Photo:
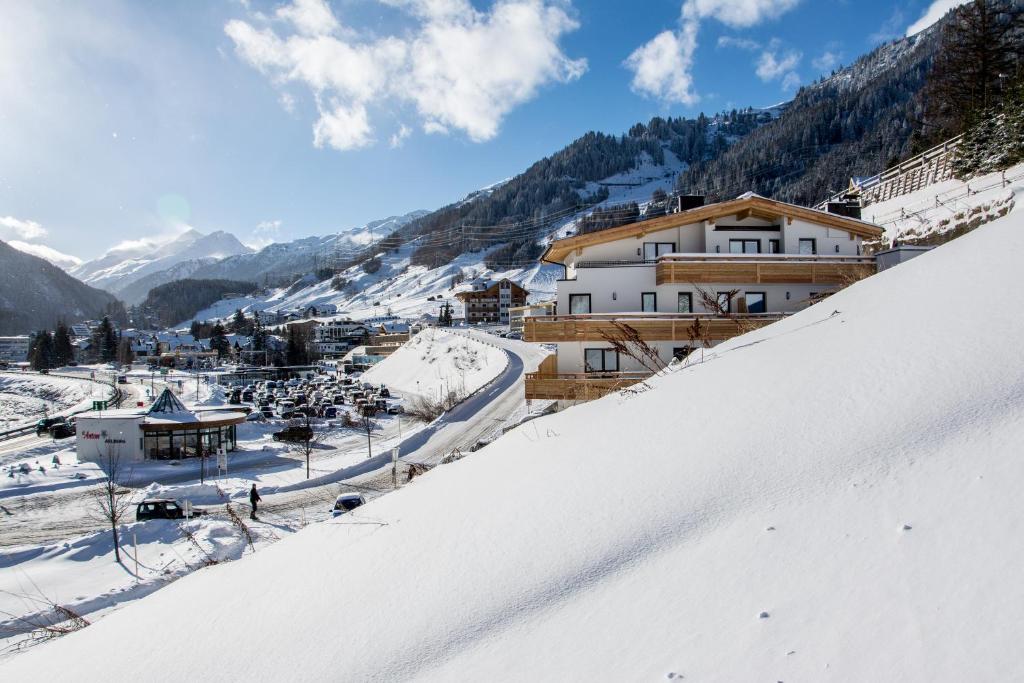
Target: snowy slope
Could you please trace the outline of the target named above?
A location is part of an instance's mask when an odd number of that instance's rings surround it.
[[[585,680],[931,681],[1018,680],[1024,677],[1022,638],[1024,536],[1020,532],[1024,426],[1024,319],[1009,314],[1007,284],[1024,252],[1024,215],[1017,211],[897,268],[867,279],[786,320],[723,344],[705,359],[653,380],[649,390],[613,396],[523,425],[473,456],[436,471],[334,523],[317,524],[248,559],[196,573],[82,631],[0,665],[3,680],[57,680],[72,670],[82,680],[136,680],[139,670],[156,680]],[[197,619],[214,638],[195,638]]]
[[[507,364],[507,356],[501,349],[471,337],[467,333],[435,328],[428,328],[416,335],[391,355],[363,374],[361,381],[377,384],[385,384],[393,391],[397,391],[402,395],[416,395],[436,398],[452,391],[464,397],[475,392],[499,374]]]

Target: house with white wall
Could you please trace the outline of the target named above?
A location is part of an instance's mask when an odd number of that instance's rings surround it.
[[[524,340],[556,345],[557,352],[526,380],[527,399],[588,400],[636,383],[672,361],[797,311],[826,294],[876,272],[875,260],[863,254],[863,241],[881,238],[882,228],[859,219],[777,201],[749,193],[733,200],[701,206],[639,222],[557,240],[549,245],[541,261],[561,265],[565,272],[557,283],[557,315],[525,318]]]

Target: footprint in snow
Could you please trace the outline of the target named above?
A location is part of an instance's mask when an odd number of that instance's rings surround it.
[[[912,529],[912,526],[908,524],[904,524],[902,527],[903,532],[904,531],[908,531]]]

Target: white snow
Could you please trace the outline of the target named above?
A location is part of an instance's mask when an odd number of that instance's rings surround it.
[[[57,376],[22,373],[0,373],[0,430],[28,424],[44,416],[44,408],[47,415],[54,415],[87,405],[97,391],[95,398],[107,398],[109,391],[86,380],[80,380]]]
[[[974,223],[986,222],[1005,214],[1013,208],[1017,197],[1024,189],[1024,163],[1004,170],[975,177],[965,181],[952,179],[929,185],[915,192],[864,207],[862,217],[884,228],[887,240],[927,237],[940,235]]]
[[[436,398],[453,391],[464,397],[474,393],[497,376],[507,366],[507,356],[503,350],[469,335],[469,333],[439,328],[428,328],[413,337],[384,360],[372,367],[362,375],[361,381],[373,384],[384,384],[404,395],[417,395]]]
[[[81,631],[0,663],[2,680],[60,680],[71,671],[81,680],[136,680],[140,671],[153,680],[675,680],[863,681],[1018,680],[1024,676],[1020,647],[1024,593],[1018,569],[1024,560],[1020,482],[1024,477],[1024,356],[1018,349],[1024,326],[1006,291],[1024,253],[1024,213],[1015,210],[948,244],[865,280],[790,318],[720,345],[698,362],[674,367],[645,386],[522,425],[476,454],[436,470],[338,520],[315,524],[251,557],[195,573]],[[212,636],[197,639],[197,623]]]

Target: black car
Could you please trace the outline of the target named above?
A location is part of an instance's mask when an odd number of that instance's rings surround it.
[[[182,506],[172,499],[149,499],[143,501],[137,505],[136,516],[136,521],[142,521],[154,519],[183,519],[185,516],[185,512]],[[200,516],[204,514],[203,510],[192,508],[192,516]]]
[[[62,439],[71,437],[76,434],[76,429],[74,424],[65,422],[58,422],[50,427],[48,431],[49,435],[54,439]]]
[[[272,437],[274,441],[281,441],[302,442],[311,440],[313,436],[313,432],[312,428],[305,425],[291,425],[280,431],[273,433]]]
[[[41,419],[37,422],[36,429],[36,435],[41,436],[48,433],[51,427],[57,424],[66,422],[64,417],[50,417]]]

